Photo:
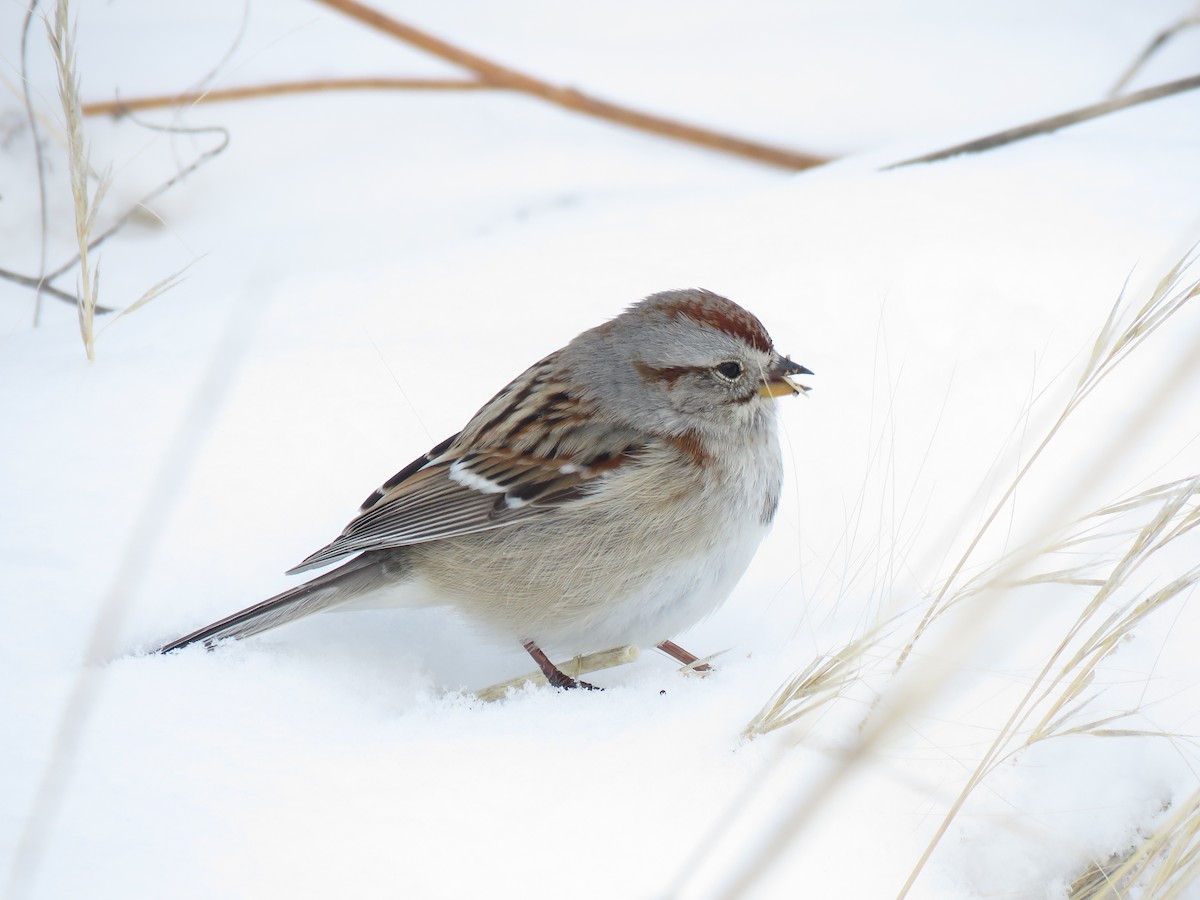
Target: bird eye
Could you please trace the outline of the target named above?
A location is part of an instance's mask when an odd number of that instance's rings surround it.
[[[734,381],[741,377],[743,370],[742,365],[735,361],[728,361],[720,364],[716,366],[716,371],[721,377],[730,381]]]

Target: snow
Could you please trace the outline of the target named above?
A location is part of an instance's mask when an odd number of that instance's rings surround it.
[[[886,164],[1099,99],[1152,35],[1190,10],[1187,2],[670,3],[387,5],[393,14],[487,56],[601,96],[754,138],[845,158],[798,175],[639,135],[507,93],[310,95],[141,115],[148,122],[226,128],[231,144],[100,249],[101,302],[123,307],[152,284],[191,263],[183,284],[104,331],[88,364],[70,307],[46,299],[36,328],[31,291],[0,279],[0,584],[0,728],[0,870],[18,897],[528,896],[716,898],[752,870],[746,897],[895,897],[976,765],[1091,594],[1060,583],[984,597],[938,624],[901,678],[890,669],[936,588],[1066,400],[1119,293],[1139,301],[1200,236],[1200,98],[1183,95],[974,157],[884,171]],[[335,536],[370,490],[449,433],[525,366],[649,292],[702,285],[739,301],[765,321],[781,350],[816,372],[811,396],[780,402],[788,478],[776,527],[727,604],[678,639],[692,652],[720,654],[714,676],[690,679],[648,648],[637,664],[593,676],[603,693],[527,689],[488,705],[467,692],[530,670],[530,660],[437,608],[318,616],[216,651],[149,656],[151,648],[295,583],[281,573]],[[1196,791],[1197,619],[1190,591],[1140,624],[1101,666],[1083,722],[1137,707],[1118,725],[1176,736],[1059,736],[1004,755],[965,804],[912,888],[920,898],[1058,897],[1087,864],[1126,850]],[[222,86],[325,75],[455,75],[454,70],[314,4],[217,2],[185,6],[129,0],[78,6],[79,68],[86,100],[186,90],[217,66]],[[1198,473],[1200,319],[1186,307],[1107,379],[1052,442],[974,558],[969,571],[1121,496]],[[221,137],[150,132],[127,120],[88,119],[93,166],[115,174],[101,216],[115,216]],[[740,732],[788,678],[889,615],[901,617],[842,698],[789,727],[748,742]],[[0,98],[0,267],[32,274],[39,255],[33,155],[17,92]],[[68,259],[74,237],[62,150],[51,138],[48,260]],[[1196,30],[1174,39],[1135,81],[1134,89],[1194,73]],[[1134,587],[1159,586],[1196,564],[1196,536],[1187,534],[1137,572]],[[29,69],[39,108],[60,122],[49,50],[35,25]],[[4,78],[17,85],[21,5],[0,11]],[[869,710],[896,723],[846,768]],[[784,851],[767,867],[755,855],[779,834]],[[1098,542],[1071,562],[1105,558]]]

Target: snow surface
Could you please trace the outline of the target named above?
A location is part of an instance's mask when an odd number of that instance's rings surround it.
[[[598,95],[842,160],[799,176],[640,135],[504,93],[313,95],[143,115],[146,122],[227,129],[231,145],[102,247],[101,302],[125,306],[150,285],[191,263],[182,285],[106,330],[87,364],[70,307],[48,299],[35,329],[30,291],[0,280],[0,664],[0,872],[16,897],[721,897],[773,834],[786,840],[745,896],[895,897],[980,757],[1089,595],[1064,584],[1012,592],[926,639],[914,669],[931,684],[845,778],[835,773],[877,691],[883,712],[909,681],[886,678],[895,654],[987,511],[1064,402],[1121,287],[1139,299],[1200,236],[1200,97],[1181,96],[986,154],[885,172],[884,164],[1099,99],[1154,33],[1189,10],[1187,2],[727,2],[387,4],[392,13],[493,58]],[[761,316],[781,349],[817,373],[811,397],[781,404],[789,478],[777,526],[727,605],[678,639],[696,653],[724,652],[711,678],[685,678],[659,653],[594,678],[604,693],[528,689],[486,706],[467,692],[531,668],[520,648],[497,647],[441,609],[319,616],[212,653],[146,654],[154,646],[294,583],[280,573],[334,536],[374,486],[450,432],[523,367],[646,293],[693,284],[725,293]],[[1197,619],[1190,593],[1142,625],[1100,669],[1090,719],[1138,706],[1125,725],[1177,737],[1057,737],[1005,758],[968,801],[912,889],[916,897],[1058,897],[1088,863],[1125,850],[1196,789]],[[219,86],[328,75],[453,75],[452,69],[316,5],[270,0],[177,4],[127,0],[78,6],[79,67],[86,99],[188,90],[216,67]],[[1134,490],[1198,473],[1200,320],[1185,308],[1091,397],[1023,485],[977,562]],[[792,728],[747,742],[740,731],[789,676],[896,613],[907,625],[871,651],[860,687]],[[103,215],[114,216],[219,140],[213,132],[163,135],[126,120],[87,120],[94,167],[114,167]],[[32,145],[15,88],[0,99],[0,268],[35,273],[39,251]],[[61,145],[50,139],[49,261],[70,257],[73,236]],[[1176,38],[1139,76],[1135,88],[1194,73],[1200,35]],[[39,109],[59,123],[53,68],[41,27],[33,28],[29,67]],[[4,83],[17,85],[21,3],[0,9]],[[1200,557],[1194,538],[1144,577],[1157,584]]]

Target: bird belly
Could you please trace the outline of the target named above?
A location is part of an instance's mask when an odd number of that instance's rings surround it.
[[[709,491],[694,486],[670,499],[626,489],[622,494],[638,506],[614,509],[612,502],[598,503],[508,528],[409,547],[414,578],[429,595],[440,597],[491,631],[519,641],[531,640],[558,653],[587,652],[628,643],[646,647],[668,639],[713,612],[727,597],[748,566],[770,523],[764,511],[772,490],[777,495],[779,485],[728,481]]]

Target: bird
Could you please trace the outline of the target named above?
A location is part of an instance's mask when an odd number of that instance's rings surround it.
[[[223,640],[245,638],[311,614],[340,607],[449,605],[500,638],[519,642],[557,689],[594,688],[561,672],[543,649],[577,653],[626,644],[655,646],[686,666],[700,661],[671,639],[721,606],[745,571],[777,513],[783,473],[775,399],[809,392],[794,376],[814,374],[778,352],[761,320],[734,302],[708,290],[693,288],[653,293],[532,365],[478,410],[463,428],[408,464],[369,495],[342,533],[287,572],[297,575],[341,563],[303,583],[159,647],[164,655],[200,642],[210,649]]]

